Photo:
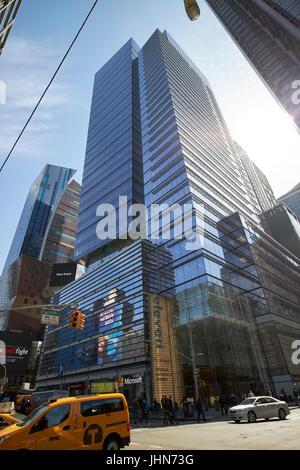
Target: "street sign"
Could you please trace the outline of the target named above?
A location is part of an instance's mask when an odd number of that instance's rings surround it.
[[[60,314],[59,312],[43,311],[42,312],[41,322],[42,324],[55,325],[59,325]]]
[[[199,375],[199,371],[195,370],[194,369],[193,376],[198,377]]]

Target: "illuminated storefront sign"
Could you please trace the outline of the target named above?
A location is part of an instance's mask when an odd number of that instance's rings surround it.
[[[115,390],[115,382],[96,382],[91,384],[91,393],[99,394],[102,393],[113,393]]]

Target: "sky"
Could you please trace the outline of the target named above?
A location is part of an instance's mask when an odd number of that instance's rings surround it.
[[[300,182],[300,137],[296,131],[290,117],[281,109],[221,24],[203,0],[199,1],[202,16],[192,23],[186,16],[182,0],[101,0],[68,57],[55,81],[0,175],[1,218],[0,243],[0,273],[5,262],[30,186],[45,165],[49,163],[77,169],[75,179],[81,183],[94,75],[101,66],[132,36],[141,48],[156,28],[168,31],[206,76],[214,92],[231,134],[266,175],[277,198]],[[0,60],[0,80],[6,83],[6,104],[0,104],[0,163],[1,165],[58,64],[69,46],[94,0],[23,0],[13,28]]]

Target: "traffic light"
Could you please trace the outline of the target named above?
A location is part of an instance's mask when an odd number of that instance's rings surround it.
[[[80,312],[79,311],[79,316],[78,316],[76,328],[82,330],[84,329],[84,327],[86,315],[85,315]]]
[[[149,343],[147,343],[149,342],[145,343],[145,355],[148,355],[149,353]]]
[[[78,322],[78,318],[80,317],[81,313],[77,310],[73,310],[70,315],[69,328],[77,328]]]

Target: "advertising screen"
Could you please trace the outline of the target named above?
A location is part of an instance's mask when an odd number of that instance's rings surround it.
[[[7,376],[18,375],[24,374],[28,366],[28,361],[31,349],[32,341],[31,337],[20,333],[0,331],[0,338],[1,344],[4,344],[5,348],[5,352],[6,372]]]
[[[64,286],[75,280],[77,265],[76,263],[62,263],[58,264],[54,264],[53,266],[51,278],[50,286],[54,287]]]

